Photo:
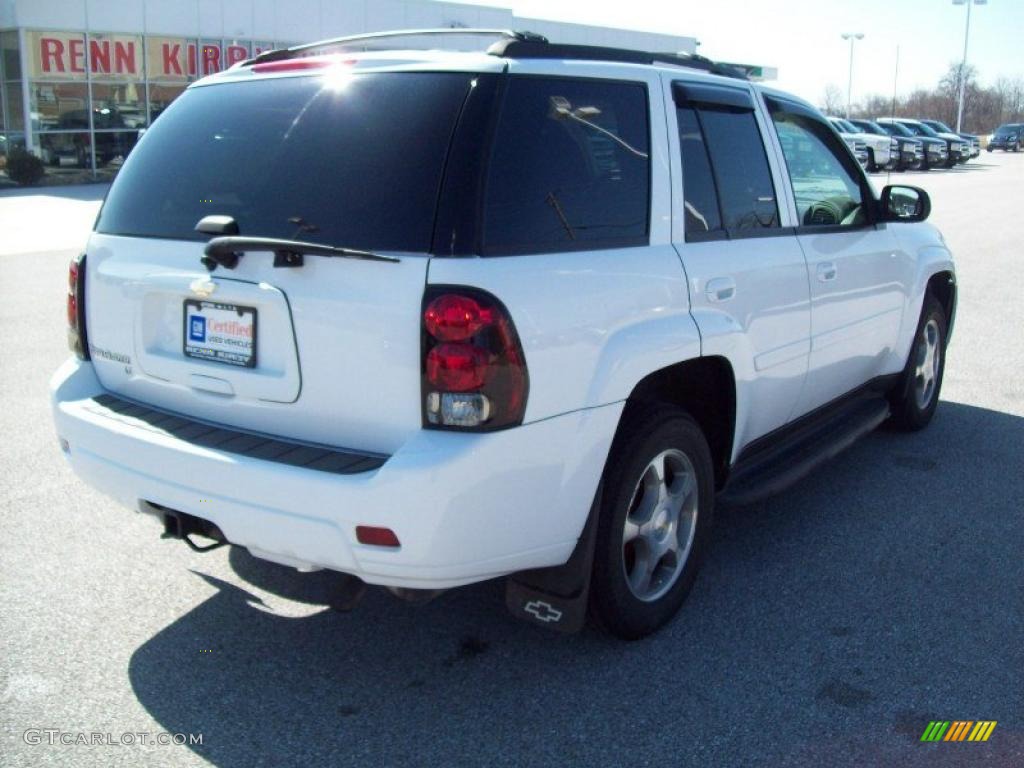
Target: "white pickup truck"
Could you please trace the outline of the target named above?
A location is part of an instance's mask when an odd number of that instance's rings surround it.
[[[620,638],[642,637],[671,619],[687,596],[709,543],[716,498],[745,504],[786,487],[883,422],[911,431],[928,425],[937,407],[956,299],[953,259],[940,233],[928,223],[929,195],[913,186],[890,186],[877,195],[828,120],[801,99],[733,76],[733,71],[697,57],[550,43],[534,34],[455,31],[486,38],[486,51],[444,51],[439,31],[423,51],[411,33],[338,40],[267,53],[191,85],[145,133],[113,184],[82,256],[71,265],[67,308],[72,355],[50,383],[56,432],[69,463],[84,480],[197,547],[231,543],[267,560],[304,570],[326,568],[410,597],[504,576],[513,614],[554,629],[576,630],[588,614]]]
[[[837,117],[829,117],[830,121],[845,139],[863,144],[867,153],[865,168],[870,172],[876,172],[882,170],[890,170],[896,167],[899,161],[899,150],[898,143],[891,137],[863,131],[850,121]]]

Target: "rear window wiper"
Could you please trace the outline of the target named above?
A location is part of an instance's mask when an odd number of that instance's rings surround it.
[[[235,235],[215,237],[207,243],[201,261],[211,273],[218,266],[234,269],[242,255],[247,252],[274,252],[274,267],[299,267],[303,265],[305,255],[346,258],[391,263],[398,263],[401,259],[361,250],[320,244],[289,239]]]

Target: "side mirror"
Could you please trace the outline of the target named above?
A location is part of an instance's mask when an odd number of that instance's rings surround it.
[[[898,185],[891,185],[885,187],[882,191],[880,199],[881,214],[884,221],[899,222],[918,222],[926,220],[930,214],[931,208],[930,198],[925,190],[917,187]]]

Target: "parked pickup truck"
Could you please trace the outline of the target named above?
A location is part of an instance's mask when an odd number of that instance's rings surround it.
[[[891,135],[881,126],[877,123],[866,119],[851,119],[851,123],[862,132],[887,137],[890,141],[890,161],[886,167],[893,170],[919,170],[924,162],[924,150],[922,142],[909,135]]]
[[[892,135],[916,138],[922,144],[924,155],[921,169],[926,171],[936,167],[948,166],[949,156],[949,143],[945,140],[927,133],[924,127],[916,128],[899,119],[879,117],[875,122],[881,127]]]
[[[938,136],[954,143],[959,143],[958,158],[958,163],[965,163],[973,157],[980,153],[980,142],[977,137],[967,134],[957,133],[940,120],[920,120],[923,124],[935,131]],[[979,144],[979,149],[975,152],[975,143]]]
[[[84,480],[199,548],[229,543],[286,567],[346,573],[346,606],[370,583],[416,599],[485,579],[506,578],[507,604],[516,616],[552,629],[579,630],[588,614],[619,638],[644,637],[677,614],[709,549],[716,500],[747,505],[795,482],[885,421],[902,430],[923,429],[936,415],[957,294],[953,257],[929,218],[929,194],[910,185],[887,186],[878,195],[825,116],[793,95],[745,80],[701,57],[550,43],[536,34],[451,30],[347,38],[268,52],[192,84],[143,135],[110,189],[84,253],[70,265],[67,302],[71,356],[50,382],[56,435],[69,464]],[[485,51],[442,51],[447,33],[485,38]],[[431,51],[411,45],[428,33]]]
[[[863,142],[867,155],[867,161],[863,164],[867,171],[891,170],[898,163],[899,155],[892,138],[882,133],[876,133],[864,130],[851,121],[837,117],[828,118],[844,138],[849,137],[854,141]]]

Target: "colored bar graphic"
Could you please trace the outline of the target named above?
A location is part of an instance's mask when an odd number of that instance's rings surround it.
[[[920,741],[939,741],[950,725],[949,721],[931,721],[922,736]]]
[[[978,742],[988,741],[998,721],[930,721],[921,736],[920,741],[925,742],[961,742],[965,741]]]

